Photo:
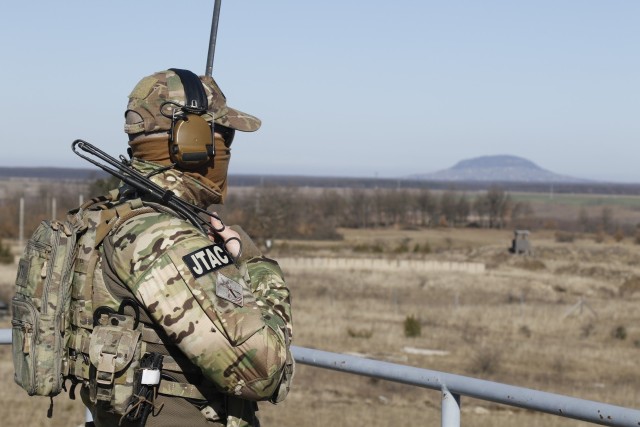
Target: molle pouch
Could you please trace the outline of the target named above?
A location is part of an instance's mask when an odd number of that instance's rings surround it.
[[[61,222],[53,220],[42,222],[28,241],[23,254],[20,260],[16,280],[15,295],[12,300],[12,346],[15,382],[27,391],[29,395],[56,396],[62,389],[66,363],[65,342],[68,338],[69,326],[69,307],[71,290],[72,268],[75,259],[77,235],[81,228],[68,221]]]
[[[90,381],[90,398],[93,403],[99,404],[108,410],[120,415],[124,413],[133,394],[135,379],[135,374],[141,355],[141,330],[142,326],[138,326],[132,316],[114,313],[107,313],[100,316],[99,324],[94,327],[90,340],[90,348],[89,355],[91,364]]]

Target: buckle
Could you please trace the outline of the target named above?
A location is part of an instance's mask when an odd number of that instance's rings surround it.
[[[104,354],[104,353],[100,355],[100,360],[97,367],[96,383],[103,385],[109,385],[113,384],[115,375],[115,364],[116,354]]]

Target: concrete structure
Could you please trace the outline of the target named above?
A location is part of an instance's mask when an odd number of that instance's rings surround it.
[[[527,230],[514,230],[514,236],[510,250],[510,252],[517,255],[519,254],[528,255],[532,255],[532,249],[530,239],[530,232]]]

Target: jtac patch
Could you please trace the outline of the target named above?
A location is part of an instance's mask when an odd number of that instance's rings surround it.
[[[226,266],[233,264],[233,261],[222,246],[217,244],[212,244],[212,245],[202,248],[187,255],[182,257],[183,260],[193,275],[197,278]]]

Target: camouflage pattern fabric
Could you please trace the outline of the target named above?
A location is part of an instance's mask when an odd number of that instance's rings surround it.
[[[65,358],[65,340],[69,325],[68,313],[69,309],[71,284],[70,275],[75,256],[76,239],[79,228],[73,222],[52,220],[42,222],[28,241],[20,261],[16,280],[15,295],[12,299],[12,348],[14,367],[14,380],[31,395],[55,396],[64,388],[63,381]]]
[[[227,407],[227,426],[252,426],[244,400],[265,400],[280,401],[288,390],[293,370],[289,349],[292,336],[289,292],[277,263],[261,256],[246,234],[242,233],[243,245],[250,249],[236,263],[225,262],[227,255],[215,249],[210,240],[189,223],[164,212],[146,212],[121,221],[107,238],[101,251],[104,259],[123,284],[131,291],[169,338],[171,345],[175,345],[221,391],[229,396]],[[153,180],[182,197],[203,207],[210,205],[220,195],[208,189],[199,181],[174,170],[151,176]],[[135,166],[145,173],[154,165],[141,161]]]
[[[133,167],[145,175],[150,176],[151,180],[165,189],[171,191],[181,198],[192,204],[206,208],[213,204],[220,204],[222,200],[222,195],[217,184],[197,173],[183,172],[176,169],[170,169],[157,173],[157,171],[162,165],[154,162],[150,162],[138,159],[133,159],[132,163]]]
[[[171,129],[171,120],[160,113],[160,108],[165,101],[173,101],[181,105],[185,104],[185,92],[179,77],[173,70],[164,70],[144,78],[135,86],[129,97],[127,111],[134,111],[142,117],[142,122],[125,124],[125,132],[129,134],[149,133],[167,130]],[[257,118],[227,106],[226,97],[212,77],[208,76],[200,76],[206,93],[209,106],[208,111],[203,117],[208,121],[242,131],[250,132],[258,130],[262,122]],[[164,111],[168,115],[175,106],[167,105]]]

